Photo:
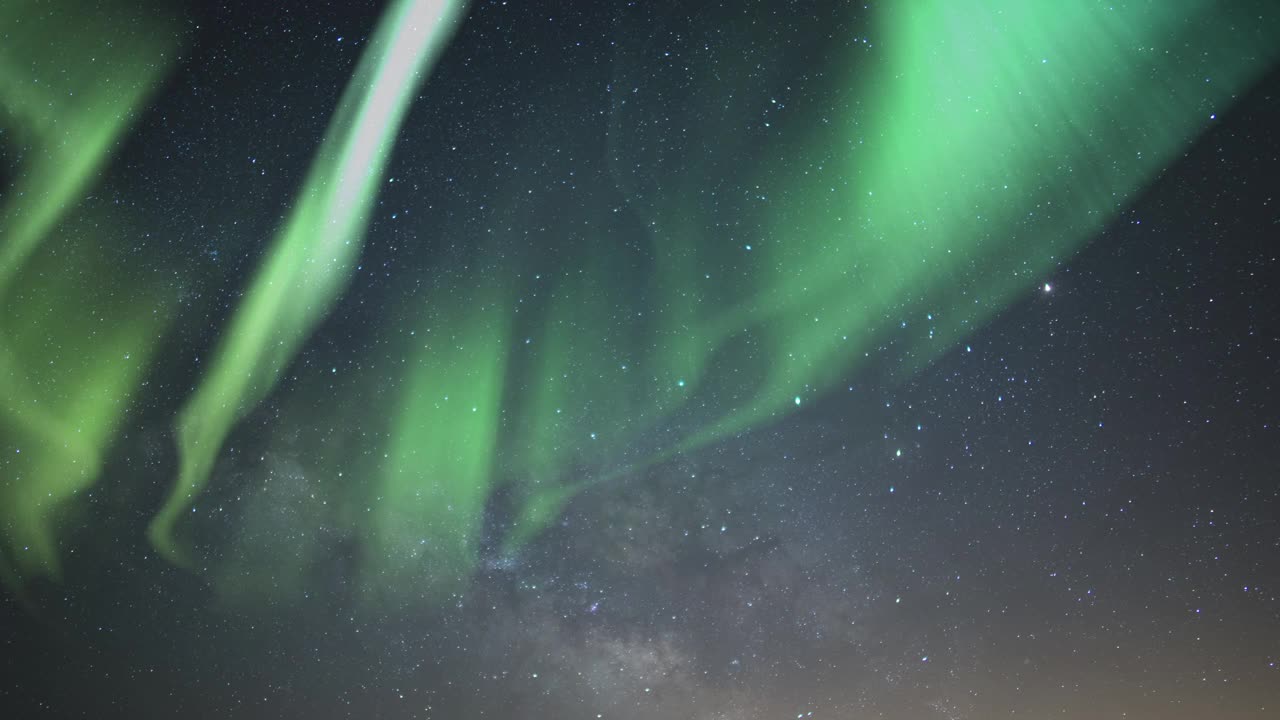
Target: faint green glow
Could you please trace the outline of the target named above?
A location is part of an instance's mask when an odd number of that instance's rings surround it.
[[[494,297],[481,297],[468,313],[450,313],[424,327],[422,345],[413,351],[387,455],[365,529],[362,588],[374,599],[392,599],[409,593],[439,599],[448,591],[463,590],[477,559],[482,517],[495,483],[494,469],[508,352],[509,316],[506,302],[494,291]]]
[[[105,249],[127,235],[120,216],[90,217],[76,207],[175,58],[175,27],[169,18],[145,14],[122,3],[99,3],[91,9],[75,2],[50,3],[18,0],[0,5],[0,135],[21,161],[0,202],[0,449],[4,454],[0,462],[0,576],[15,587],[35,576],[58,577],[61,565],[61,525],[76,509],[72,501],[91,488],[168,317],[168,310],[155,293],[129,282]]]
[[[294,208],[248,288],[220,342],[209,369],[180,415],[177,426],[181,468],[174,489],[148,529],[153,546],[172,560],[180,561],[183,554],[173,535],[176,522],[206,484],[222,444],[232,426],[266,396],[302,344],[345,288],[363,243],[363,237],[386,163],[403,118],[417,89],[459,22],[464,3],[448,0],[398,0],[387,10],[346,90]]]
[[[75,509],[70,502],[92,487],[98,477],[104,455],[129,407],[150,357],[168,321],[170,312],[157,294],[101,274],[114,265],[89,243],[77,250],[56,255],[38,253],[29,258],[25,274],[12,284],[13,295],[5,307],[14,314],[0,322],[4,345],[0,350],[0,392],[4,403],[0,418],[0,437],[4,437],[3,477],[0,481],[0,520],[4,526],[5,553],[19,576],[42,575],[56,577],[60,569],[59,525]],[[97,239],[117,239],[93,224],[63,221],[59,227],[81,229]],[[27,279],[39,279],[38,290]],[[101,278],[86,284],[84,277]]]

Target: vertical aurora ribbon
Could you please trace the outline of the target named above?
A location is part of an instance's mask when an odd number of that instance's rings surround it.
[[[371,209],[400,126],[417,89],[458,25],[464,4],[455,0],[396,0],[382,18],[346,90],[293,209],[244,294],[244,298],[222,336],[208,370],[180,414],[177,426],[180,466],[176,485],[150,526],[148,535],[156,549],[175,562],[182,562],[184,554],[173,536],[177,520],[207,483],[219,451],[232,426],[266,396],[307,337],[345,289],[361,249]]]

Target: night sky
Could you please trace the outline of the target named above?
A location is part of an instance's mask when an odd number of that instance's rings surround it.
[[[5,717],[656,719],[1256,719],[1280,717],[1280,18],[1272,1],[602,2],[5,0],[0,10],[0,708]]]

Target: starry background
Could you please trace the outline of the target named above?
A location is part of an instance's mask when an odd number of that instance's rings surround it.
[[[244,0],[183,9],[183,56],[84,203],[130,208],[137,230],[119,252],[137,278],[165,278],[181,309],[82,514],[64,536],[65,577],[6,594],[0,610],[0,703],[21,717],[788,718],[1268,718],[1280,713],[1280,510],[1277,397],[1280,138],[1280,74],[1272,67],[1079,251],[1035,277],[993,318],[918,370],[889,340],[801,410],[588,486],[520,553],[484,552],[467,589],[441,606],[406,603],[373,614],[353,610],[354,540],[336,533],[296,595],[249,605],[223,602],[205,577],[162,561],[142,534],[176,467],[171,422],[294,192],[383,5],[375,2],[256,3]],[[737,50],[758,75],[727,80],[754,110],[732,131],[751,142],[781,110],[769,99],[815,87],[814,52],[852,37],[876,44],[869,11],[832,4],[759,4],[703,11],[693,18],[653,4],[477,2],[414,104],[396,147],[352,284],[282,382],[282,393],[311,367],[350,371],[387,359],[371,328],[421,276],[478,264],[471,239],[500,229],[528,239],[527,263],[556,272],[588,237],[607,236],[620,253],[646,253],[636,193],[663,187],[662,165],[618,169],[619,160],[661,150],[619,146],[610,129],[619,75],[646,78],[634,143],[661,145],[687,112],[680,77],[700,47],[760,35]],[[194,531],[206,548],[257,547],[268,553],[291,533],[317,532],[307,507],[306,450],[254,439],[283,410],[272,398],[233,436],[219,473],[236,479],[197,504],[217,508]],[[237,512],[235,500],[266,471],[272,482],[268,518]],[[485,543],[506,521],[497,500],[485,513]]]

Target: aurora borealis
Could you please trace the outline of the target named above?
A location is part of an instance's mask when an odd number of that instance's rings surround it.
[[[859,718],[1101,717],[1267,717],[1277,706],[1277,596],[1275,456],[1275,178],[1279,11],[1267,3],[1031,1],[682,5],[401,1],[292,5],[18,1],[0,9],[0,575],[6,589],[7,701],[68,717],[105,707],[122,716],[366,717]],[[86,688],[82,698],[53,699],[36,678],[53,666]]]

